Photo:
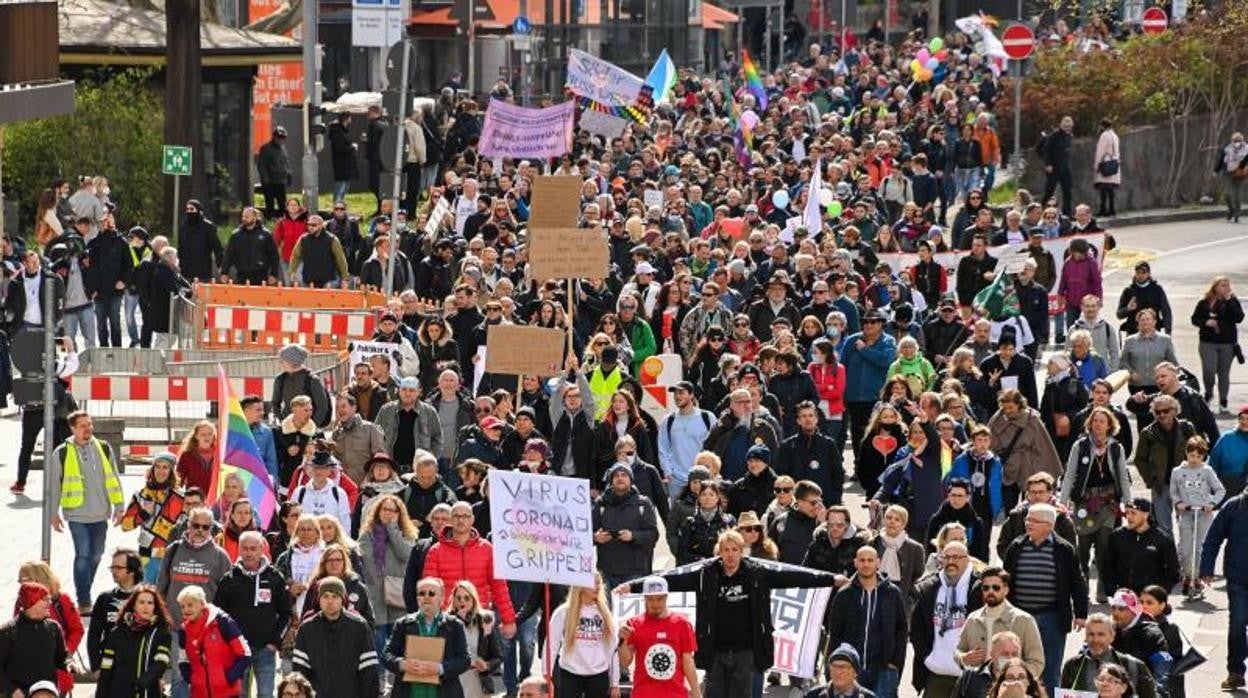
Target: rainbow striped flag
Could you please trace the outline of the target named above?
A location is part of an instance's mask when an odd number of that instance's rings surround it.
[[[220,417],[218,431],[219,453],[214,465],[214,471],[206,503],[209,507],[216,503],[227,476],[235,473],[242,479],[246,495],[251,502],[262,530],[267,530],[278,506],[277,494],[241,406],[239,399],[234,395],[231,383],[223,367],[218,366],[218,410]]]
[[[729,120],[733,131],[735,153],[739,164],[744,168],[749,168],[752,164],[751,150],[753,141],[752,132],[742,120],[740,106],[735,97],[726,76],[723,80],[723,89],[727,103]]]
[[[765,110],[768,105],[768,97],[760,75],[755,65],[748,54],[748,50],[742,49],[742,70],[749,92],[756,97],[758,109]]]

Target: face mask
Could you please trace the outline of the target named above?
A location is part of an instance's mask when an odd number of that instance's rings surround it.
[[[812,357],[812,362],[818,365],[822,365],[826,363],[826,361],[823,355],[816,352]]]

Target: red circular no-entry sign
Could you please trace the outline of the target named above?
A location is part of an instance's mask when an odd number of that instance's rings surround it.
[[[1033,31],[1028,25],[1016,23],[1008,26],[1004,31],[1002,37],[1002,43],[1004,50],[1008,57],[1014,60],[1025,60],[1033,53],[1035,46],[1035,36]]]
[[[1145,10],[1142,16],[1141,23],[1142,31],[1147,34],[1153,35],[1165,32],[1168,26],[1168,18],[1165,12],[1162,8],[1153,6]]]

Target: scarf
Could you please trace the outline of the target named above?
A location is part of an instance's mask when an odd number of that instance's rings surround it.
[[[1238,167],[1239,163],[1243,161],[1245,157],[1248,157],[1248,143],[1241,144],[1237,147],[1234,143],[1230,143],[1224,149],[1224,165],[1228,171]]]
[[[884,549],[881,564],[881,569],[891,581],[900,583],[901,577],[900,561],[898,553],[900,549],[909,538],[904,530],[894,539],[882,531],[880,535],[884,545]]]
[[[388,545],[388,538],[389,532],[387,527],[376,522],[373,527],[371,543],[373,560],[380,574],[385,574],[385,567],[386,552]]]
[[[717,516],[719,512],[718,508],[710,510],[709,511],[704,509],[699,508],[698,512],[701,517],[704,521],[709,523]]]
[[[960,627],[965,620],[969,583],[969,575],[970,567],[959,578],[951,579],[942,571],[940,575],[941,584],[938,590],[938,595],[942,590],[944,594],[943,601],[938,601],[935,610],[938,623],[938,632],[942,636],[948,631]]]
[[[122,620],[128,628],[137,633],[145,632],[154,625],[155,617],[149,619],[145,619],[132,612],[128,612]]]

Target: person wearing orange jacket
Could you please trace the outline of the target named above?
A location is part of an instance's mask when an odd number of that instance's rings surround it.
[[[982,180],[984,193],[990,192],[994,183],[996,170],[1002,165],[1002,158],[1000,140],[996,131],[991,125],[987,113],[981,113],[976,118],[973,131],[973,136],[980,144],[983,172]]]

